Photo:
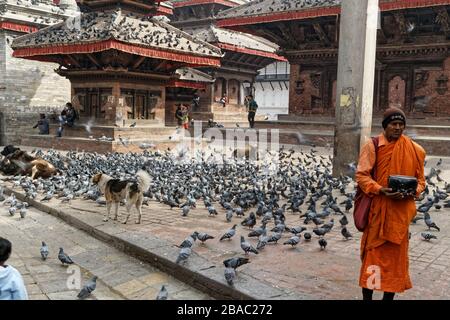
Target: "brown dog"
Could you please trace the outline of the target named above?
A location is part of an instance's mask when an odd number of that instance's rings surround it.
[[[143,199],[143,193],[149,189],[151,178],[147,172],[143,170],[139,170],[136,175],[137,177],[137,182],[115,179],[103,173],[98,173],[92,177],[92,183],[98,185],[100,191],[104,194],[106,199],[107,211],[103,220],[105,222],[109,220],[112,203],[115,205],[115,212],[113,220],[117,220],[118,214],[119,202],[122,200],[126,200],[126,206],[127,214],[125,219],[122,223],[126,224],[130,215],[131,208],[134,204],[138,212],[138,218],[136,221],[137,224],[141,222],[142,213],[141,210]]]
[[[44,178],[48,178],[60,172],[49,162],[43,159],[34,157],[22,150],[16,150],[16,151],[6,156],[1,163],[0,170],[9,175],[15,175],[19,174],[26,175],[31,175],[32,180],[33,179],[41,177]]]

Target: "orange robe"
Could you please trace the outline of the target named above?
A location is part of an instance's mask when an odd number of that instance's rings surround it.
[[[404,200],[393,200],[378,193],[382,187],[387,187],[389,175],[399,175],[414,176],[418,179],[417,196],[425,189],[424,167],[425,153],[423,148],[409,138],[403,135],[396,141],[388,142],[382,133],[379,137],[379,148],[375,159],[375,147],[370,139],[362,148],[356,174],[356,180],[363,192],[373,197],[368,223],[361,240],[361,258],[362,262],[359,285],[364,288],[389,292],[401,292],[412,287],[409,272],[408,250],[409,242],[409,225],[416,214],[416,208],[415,201],[411,198]],[[376,180],[372,179],[370,172],[377,161]]]

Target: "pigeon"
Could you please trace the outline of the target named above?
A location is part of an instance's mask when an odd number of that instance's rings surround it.
[[[348,231],[346,227],[343,227],[341,230],[341,234],[343,235],[346,240],[348,240],[348,239],[353,237],[351,233]]]
[[[277,241],[281,239],[282,234],[280,231],[279,233],[275,233],[271,235],[267,241],[269,244],[269,242],[273,242],[277,243]]]
[[[433,228],[439,231],[440,231],[440,228],[432,221],[429,213],[427,212],[424,213],[424,218],[425,222],[429,229]]]
[[[262,249],[267,245],[269,238],[270,237],[263,235],[259,236],[258,241],[256,248],[257,250],[261,250]]]
[[[438,238],[434,235],[430,233],[423,233],[425,232],[421,233],[422,238],[427,241],[430,241],[432,239],[436,239]]]
[[[182,215],[183,217],[187,216],[190,210],[190,207],[188,206],[184,206],[182,209]]]
[[[246,226],[250,228],[253,228],[255,226],[256,222],[256,217],[254,213],[252,211],[249,215],[249,217],[245,218],[241,223],[242,226]]]
[[[231,240],[231,239],[236,233],[236,229],[237,225],[236,224],[223,235],[222,236],[219,240],[220,241],[227,239]]]
[[[47,259],[49,252],[49,251],[48,247],[44,241],[42,241],[42,245],[40,249],[40,252],[41,256],[44,261]]]
[[[339,223],[342,224],[340,225],[344,227],[349,223],[347,218],[345,214],[339,221]]]
[[[226,215],[226,220],[227,222],[231,222],[231,220],[233,216],[233,210],[227,210]]]
[[[292,247],[296,246],[299,242],[300,241],[300,237],[296,236],[291,237],[289,240],[288,240],[283,243],[283,245],[291,245]]]
[[[19,212],[20,214],[20,216],[22,219],[25,218],[27,213],[27,209],[24,207],[22,208],[21,208]]]
[[[310,233],[309,232],[305,232],[303,235],[303,236],[306,241],[310,241],[312,237]]]
[[[295,235],[297,235],[301,233],[306,230],[307,230],[307,228],[302,226],[298,227],[288,228],[288,231],[294,234]]]
[[[129,126],[132,128],[136,127],[137,123],[138,122],[134,122]]]
[[[320,240],[319,238],[319,242],[318,240],[321,250],[325,250],[325,249],[327,245],[327,241],[323,238],[321,238]]]
[[[182,247],[180,251],[178,256],[176,260],[176,264],[178,264],[183,261],[187,261],[191,253],[191,248],[189,247]]]
[[[156,298],[156,300],[167,300],[168,296],[168,292],[166,288],[165,289],[165,285],[162,285],[162,286]]]
[[[74,263],[70,257],[64,253],[62,246],[59,251],[58,258],[62,263],[63,265],[66,264],[72,264]]]
[[[257,254],[258,254],[258,252],[255,248],[251,246],[251,244],[246,241],[245,242],[244,236],[241,236],[241,242],[240,244],[243,251],[247,254],[250,252]]]
[[[80,299],[84,299],[88,297],[94,291],[96,287],[96,282],[98,278],[99,277],[95,276],[93,278],[86,283],[78,294],[77,297]]]
[[[263,225],[252,231],[248,234],[248,237],[258,237],[262,235],[266,235],[266,225],[264,222]]]
[[[188,248],[192,247],[194,243],[197,238],[198,234],[199,233],[195,231],[188,237],[179,245],[179,248]]]
[[[198,233],[197,237],[200,242],[201,240],[202,244],[209,239],[214,239],[214,237],[210,235],[209,235],[206,233]]]
[[[226,269],[225,267],[224,274],[225,278],[228,284],[231,286],[233,285],[233,282],[236,276],[236,273],[234,268],[228,267]]]
[[[224,266],[236,269],[241,266],[250,262],[248,258],[242,257],[234,257],[223,261]]]
[[[313,232],[320,237],[323,237],[328,231],[327,229],[323,228],[317,228],[313,229]]]

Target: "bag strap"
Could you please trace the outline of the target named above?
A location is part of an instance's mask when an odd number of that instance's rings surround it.
[[[371,173],[372,179],[376,180],[376,169],[377,163],[376,165],[377,154],[379,143],[379,138],[378,136],[376,137],[372,137],[372,141],[374,145],[375,149],[375,163],[373,168],[372,169]]]

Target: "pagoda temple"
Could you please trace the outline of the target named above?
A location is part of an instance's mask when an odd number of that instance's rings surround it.
[[[450,38],[450,0],[380,0],[381,19],[378,34],[374,103],[374,117],[379,117],[384,109],[390,106],[399,106],[412,118],[444,118],[450,115],[448,82],[450,75],[450,56],[449,52]],[[218,17],[218,26],[251,33],[265,38],[278,44],[283,56],[287,58],[291,65],[290,80],[289,119],[295,116],[334,117],[335,111],[338,48],[339,38],[340,0],[285,0],[281,1],[267,0],[259,0],[221,12]]]
[[[214,84],[207,86],[207,90],[199,90],[198,94],[202,105],[202,112],[212,112],[211,118],[219,120],[239,120],[238,118],[232,119],[232,114],[237,115],[241,112],[241,117],[246,121],[246,115],[243,103],[245,96],[249,94],[254,94],[254,83],[259,70],[277,61],[285,61],[285,59],[277,54],[278,45],[263,38],[236,31],[224,29],[216,26],[216,16],[222,11],[247,3],[247,0],[171,0],[170,2],[173,6],[173,16],[171,16],[171,24],[209,43],[222,49],[224,56],[221,60],[221,67],[216,69],[205,67],[200,69],[215,78]],[[225,108],[219,102],[224,96],[226,100]]]
[[[176,70],[183,67],[219,67],[222,54],[220,49],[177,29],[153,16],[170,13],[170,7],[153,0],[130,1],[126,0],[81,0],[77,2],[83,13],[72,23],[60,23],[27,35],[15,39],[12,45],[15,57],[48,62],[55,62],[60,65],[56,72],[70,80],[71,84],[72,103],[81,116],[80,123],[94,119],[96,125],[102,125],[102,129],[94,130],[94,134],[81,131],[81,138],[96,138],[100,135],[115,138],[120,134],[125,135],[124,128],[128,129],[126,134],[131,138],[144,135],[136,128],[148,125],[164,126],[165,118],[166,88],[173,86],[180,77]],[[114,149],[115,143],[111,143],[105,150]],[[129,124],[134,122],[140,124],[129,129]],[[62,144],[58,144],[59,148],[69,148]],[[78,141],[87,150],[86,144]]]

